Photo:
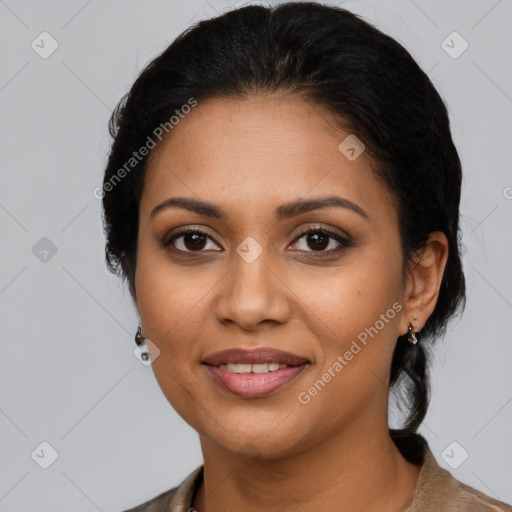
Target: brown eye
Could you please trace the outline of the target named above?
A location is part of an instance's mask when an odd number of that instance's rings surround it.
[[[183,239],[183,244],[186,248],[186,249],[194,251],[195,250],[199,250],[203,249],[206,242],[206,239],[205,235],[198,233],[192,233],[188,234],[182,235]]]
[[[184,252],[199,252],[205,250],[212,250],[212,247],[208,247],[208,241],[211,240],[214,246],[218,247],[217,245],[209,235],[202,231],[189,229],[191,230],[185,230],[178,233],[163,241],[161,245],[164,247],[172,246],[176,250]],[[217,250],[214,247],[213,250]]]
[[[352,245],[348,240],[336,233],[325,229],[311,228],[302,232],[293,245],[298,247],[295,249],[310,252],[329,253],[336,252]],[[301,245],[300,241],[303,239],[305,240]]]
[[[318,232],[313,233],[306,234],[306,240],[309,247],[314,250],[323,250],[329,245],[329,241],[330,237],[324,233]]]

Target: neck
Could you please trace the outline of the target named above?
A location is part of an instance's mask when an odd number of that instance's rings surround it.
[[[198,491],[193,506],[199,512],[230,510],[258,511],[262,509],[277,509],[283,512],[302,510],[321,510],[325,512],[348,510],[352,512],[361,511],[397,512],[405,505],[413,493],[421,468],[406,461],[390,438],[386,420],[385,424],[378,427],[374,421],[350,426],[325,440],[290,456],[276,459],[262,458],[244,464],[239,456],[201,436],[201,442],[204,459],[204,483]]]

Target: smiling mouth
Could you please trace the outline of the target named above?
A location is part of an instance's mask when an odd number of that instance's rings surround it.
[[[218,352],[205,357],[201,362],[214,383],[223,391],[244,398],[256,398],[265,396],[292,382],[310,365],[311,361],[298,355],[271,347],[260,347],[249,349],[242,347],[237,347]]]

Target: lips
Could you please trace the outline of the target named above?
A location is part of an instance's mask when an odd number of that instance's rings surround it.
[[[302,364],[286,367],[272,372],[262,373],[233,373],[223,368],[209,365],[204,365],[208,372],[212,377],[214,382],[221,386],[225,391],[242,398],[262,398],[274,392],[295,380],[299,377],[308,366],[307,364]]]
[[[267,347],[249,350],[238,348],[225,350],[205,357],[202,362],[215,383],[226,391],[243,398],[262,398],[297,379],[308,366],[311,361],[303,357],[287,352]]]
[[[274,363],[285,364],[289,366],[299,365],[310,362],[305,358],[291,353],[268,347],[264,347],[250,350],[239,348],[230,349],[215,353],[204,358],[202,362],[212,366],[217,366],[229,364],[251,364]]]

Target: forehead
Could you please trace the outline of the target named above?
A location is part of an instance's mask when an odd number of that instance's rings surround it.
[[[322,106],[291,95],[257,95],[246,99],[218,98],[201,102],[174,127],[168,138],[153,150],[147,166],[143,202],[154,204],[172,195],[193,196],[212,200],[222,198],[223,202],[234,205],[242,199],[245,207],[261,208],[264,202],[274,202],[328,193],[342,196],[356,202],[389,208],[391,199],[381,181],[377,179],[371,168],[372,162],[364,152],[354,160],[350,160],[338,147],[351,133],[342,129],[330,112]]]

